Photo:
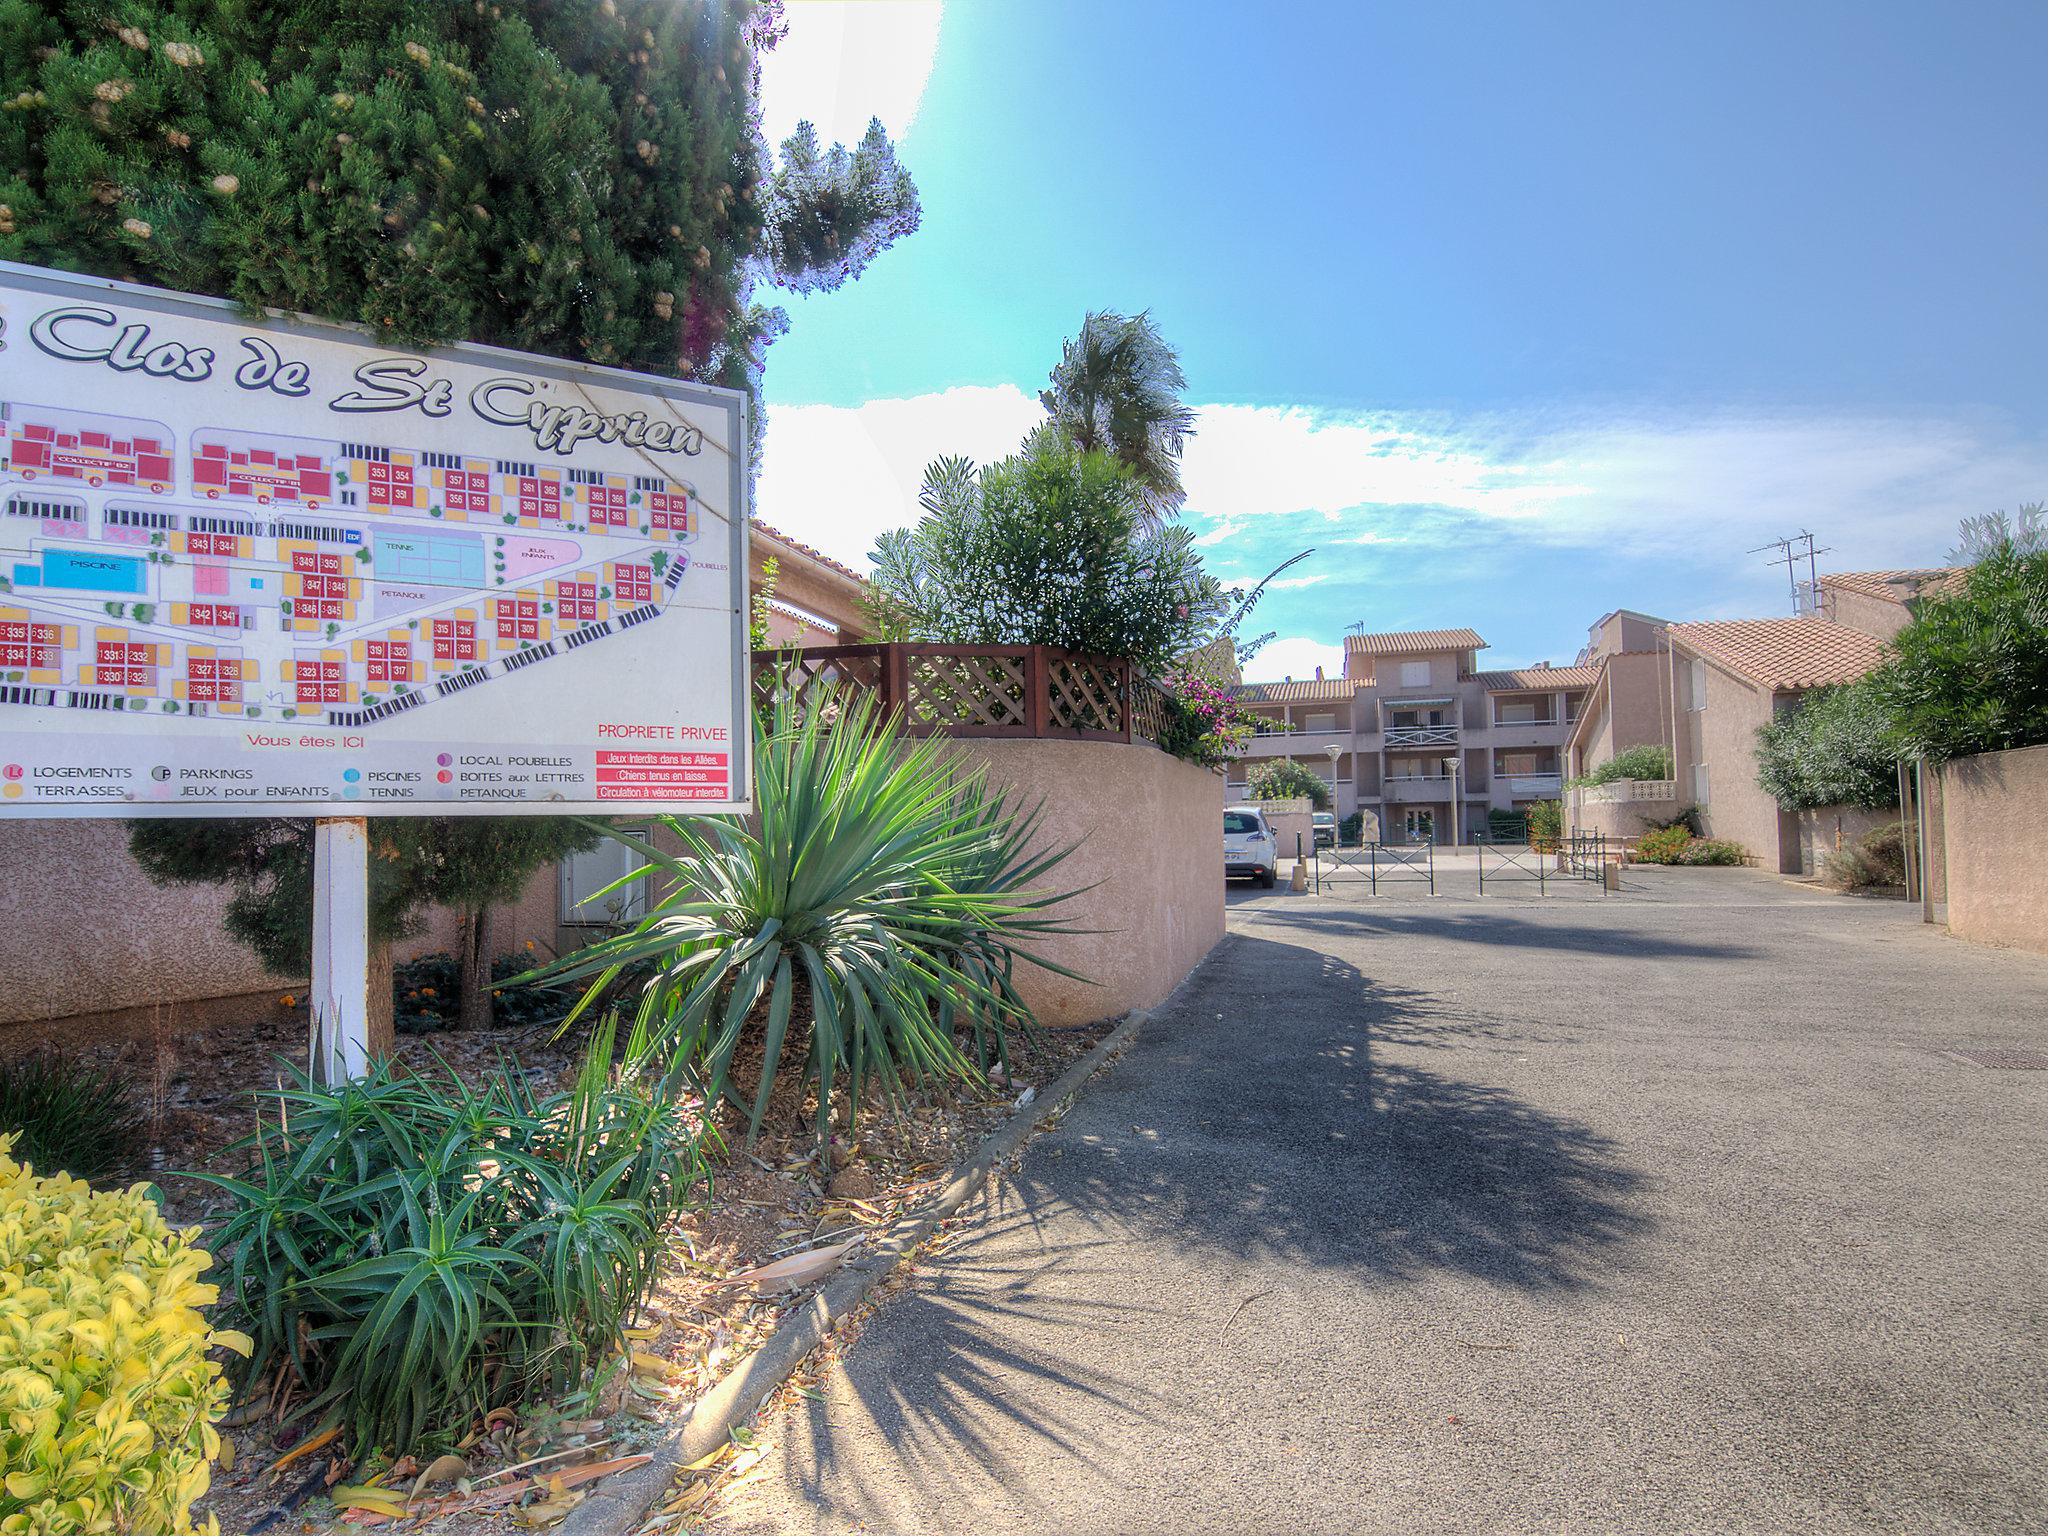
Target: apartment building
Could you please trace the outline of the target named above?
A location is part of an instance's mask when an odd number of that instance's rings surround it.
[[[1565,742],[1596,671],[1588,666],[1481,671],[1477,659],[1487,643],[1471,629],[1353,634],[1346,639],[1343,678],[1243,685],[1236,694],[1241,705],[1265,722],[1229,774],[1227,798],[1244,799],[1251,774],[1276,757],[1299,761],[1328,781],[1339,817],[1362,809],[1378,816],[1383,840],[1466,842],[1486,832],[1489,810],[1518,810],[1560,794]]]
[[[1782,811],[1756,778],[1756,730],[1813,689],[1853,682],[1881,662],[1884,644],[1909,623],[1916,599],[1949,589],[1962,574],[1952,568],[1835,573],[1822,577],[1799,617],[1670,624],[1622,610],[1595,625],[1581,659],[1597,670],[1585,709],[1567,744],[1568,773],[1580,776],[1629,746],[1660,743],[1672,749],[1675,771],[1670,781],[1620,783],[1570,792],[1566,816],[1574,827],[1626,837],[1695,805],[1705,833],[1741,843],[1768,869],[1812,874],[1822,854],[1890,816],[1841,807],[1796,813]]]
[[[1810,599],[1819,616],[1887,641],[1911,620],[1911,604],[1919,598],[1949,592],[1960,580],[1963,572],[1954,568],[1911,569],[1834,573],[1820,578],[1817,590]]]
[[[1811,873],[1823,842],[1851,837],[1874,819],[1846,811],[1782,813],[1756,780],[1755,730],[1811,689],[1854,681],[1879,662],[1884,644],[1910,621],[1915,600],[1951,589],[1962,573],[1947,567],[1826,574],[1803,598],[1800,617],[1676,624],[1633,609],[1614,609],[1593,624],[1573,666],[1482,671],[1483,638],[1469,628],[1350,635],[1345,642],[1344,676],[1241,685],[1236,698],[1263,723],[1228,775],[1227,798],[1243,799],[1252,774],[1273,758],[1293,758],[1325,779],[1340,817],[1362,809],[1378,816],[1384,840],[1466,841],[1485,834],[1489,810],[1522,811],[1537,800],[1563,799],[1572,826],[1629,837],[1696,804],[1706,833],[1741,843],[1769,868]],[[1663,745],[1672,751],[1674,777],[1563,791],[1564,783],[1639,745]]]

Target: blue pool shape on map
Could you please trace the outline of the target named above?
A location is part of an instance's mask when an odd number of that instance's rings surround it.
[[[374,565],[379,578],[442,586],[481,588],[486,585],[483,539],[480,535],[466,532],[408,531],[404,533],[378,532],[374,538]]]
[[[136,557],[97,552],[50,549],[44,552],[40,570],[33,566],[16,564],[14,577],[16,586],[36,586],[128,594],[144,594],[148,591],[144,561]]]

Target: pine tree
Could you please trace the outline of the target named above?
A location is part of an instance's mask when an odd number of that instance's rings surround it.
[[[461,339],[747,388],[757,385],[762,350],[787,322],[754,296],[761,279],[808,291],[838,287],[919,220],[916,190],[878,124],[855,150],[822,150],[807,124],[787,141],[779,164],[761,140],[757,56],[781,35],[780,4],[729,0],[359,0],[345,6],[275,0],[0,0],[0,256],[363,323],[406,345]]]
[[[392,942],[416,932],[429,909],[441,905],[461,912],[459,1026],[482,1027],[491,1020],[491,907],[515,900],[537,869],[595,845],[601,835],[586,822],[561,818],[383,818],[370,821],[370,934],[373,948],[372,1049],[388,1049],[391,1039],[389,955]],[[225,884],[230,892],[225,919],[228,932],[280,976],[303,976],[310,969],[314,855],[311,823],[303,819],[267,818],[244,820],[137,820],[130,828],[130,849],[148,877],[162,884]]]
[[[764,349],[787,319],[757,296],[763,282],[807,292],[840,286],[919,221],[916,190],[878,124],[854,150],[822,149],[806,124],[772,157],[760,131],[758,56],[782,35],[780,0],[68,0],[0,0],[0,257],[365,324],[400,345],[464,340],[757,390]],[[390,820],[373,823],[372,935],[387,945],[437,901],[466,910],[464,1018],[488,1018],[488,908],[516,894],[533,870],[588,842],[587,829],[561,820]],[[229,884],[229,928],[277,970],[305,971],[312,885],[310,825],[275,819],[135,823],[132,847],[155,878]]]

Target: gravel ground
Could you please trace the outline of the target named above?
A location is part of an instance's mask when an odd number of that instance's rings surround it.
[[[1912,1532],[2048,1530],[2048,1071],[1987,1070],[1944,1053],[1963,1046],[2048,1047],[2048,959],[1974,947],[1919,925],[1914,907],[1828,895],[1745,870],[1640,870],[1620,896],[1233,896],[1230,938],[1198,977],[989,1196],[966,1231],[875,1317],[819,1387],[762,1427],[770,1452],[716,1519],[720,1533],[831,1531],[1116,1533],[1445,1531]]]

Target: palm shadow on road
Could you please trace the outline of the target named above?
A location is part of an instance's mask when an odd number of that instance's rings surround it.
[[[1074,1458],[1094,1473],[1104,1422],[1178,1421],[1190,1407],[1173,1383],[1138,1378],[1126,1363],[1133,1330],[1217,1330],[1234,1299],[1174,1276],[1224,1273],[1248,1289],[1274,1274],[1379,1289],[1450,1270],[1519,1292],[1552,1293],[1595,1287],[1650,1224],[1633,1199],[1644,1181],[1600,1132],[1472,1075],[1472,1064],[1500,1060],[1463,1051],[1507,1023],[1448,1009],[1432,996],[1379,984],[1315,945],[1240,934],[1230,939],[1178,1004],[1147,1025],[1134,1054],[1090,1089],[969,1214],[969,1226],[870,1321],[823,1403],[805,1404],[782,1430],[791,1439],[790,1490],[824,1522],[870,1517],[861,1468],[837,1466],[847,1436],[887,1445],[889,1477],[911,1480],[925,1495],[977,1493],[993,1514],[1040,1472],[1036,1457]]]

